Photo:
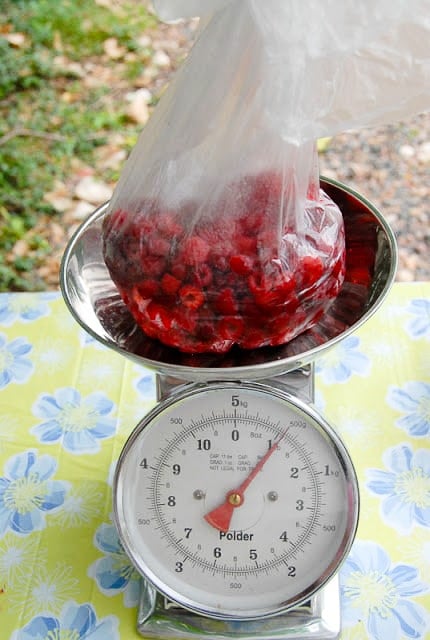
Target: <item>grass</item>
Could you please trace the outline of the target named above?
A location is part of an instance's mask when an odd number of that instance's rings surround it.
[[[114,37],[127,52],[140,52],[129,64],[117,65],[115,60],[107,61],[115,72],[121,73],[126,81],[134,76],[145,63],[146,52],[138,48],[137,38],[155,25],[155,19],[140,1],[126,0],[112,2],[112,9],[92,0],[0,0],[0,291],[44,289],[44,283],[34,277],[34,271],[51,249],[46,239],[33,230],[41,216],[50,216],[55,219],[56,212],[42,197],[51,189],[56,179],[67,177],[73,157],[91,164],[96,148],[107,141],[111,132],[122,131],[127,124],[124,114],[112,107],[111,86],[84,88],[80,74],[76,72],[76,64],[92,61],[99,64],[105,39]],[[14,255],[13,248],[16,242],[23,239],[31,250],[28,256]]]

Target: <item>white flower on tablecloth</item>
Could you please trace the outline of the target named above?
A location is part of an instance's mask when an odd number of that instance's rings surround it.
[[[6,335],[0,334],[0,389],[5,388],[9,383],[14,382],[22,384],[27,382],[34,371],[34,367],[31,361],[25,357],[32,349],[32,346],[24,337],[19,337],[7,343]]]
[[[383,461],[388,470],[368,469],[366,486],[374,494],[382,497],[381,514],[382,520],[403,534],[410,533],[415,523],[430,528],[430,449],[420,449],[414,453],[409,445],[405,444],[388,449],[383,456]]]
[[[4,535],[8,529],[20,534],[28,534],[34,531],[43,529],[46,525],[45,514],[59,508],[63,504],[70,483],[51,479],[57,470],[57,462],[53,457],[46,455],[37,456],[37,451],[30,450],[11,457],[6,463],[4,476],[0,478],[0,536]]]
[[[356,541],[350,554],[341,568],[340,575],[342,610],[342,623],[347,627],[363,622],[370,640],[398,640],[406,638],[423,639],[429,623],[429,616],[424,607],[414,601],[413,597],[428,593],[430,587],[419,579],[418,571],[415,567],[404,564],[392,564],[388,553],[379,545],[374,542]]]
[[[36,366],[38,375],[43,379],[46,376],[54,376],[72,366],[76,360],[76,350],[73,344],[65,340],[64,337],[57,337],[45,334],[44,336],[39,336],[33,346],[33,360]]]
[[[369,375],[371,366],[371,362],[367,356],[359,350],[360,344],[360,339],[356,336],[348,336],[324,355],[316,360],[315,371],[322,379],[326,384],[346,383],[354,374],[365,377]]]
[[[26,323],[34,321],[51,313],[51,309],[48,303],[59,296],[57,292],[44,292],[37,295],[21,293],[19,294],[7,293],[2,295],[0,299],[0,324],[4,326],[10,326],[16,322],[21,321]]]
[[[62,509],[57,512],[53,517],[53,522],[65,528],[69,528],[82,527],[101,515],[105,502],[105,487],[104,483],[85,480],[81,481],[75,480],[64,501]]]
[[[119,629],[119,619],[115,616],[111,615],[99,620],[91,603],[80,604],[70,601],[64,605],[60,616],[37,615],[26,625],[12,634],[11,640],[120,640]]]
[[[38,559],[38,562],[29,573],[10,591],[9,596],[12,603],[11,608],[18,611],[22,611],[24,607],[28,615],[42,614],[47,615],[58,614],[66,602],[79,593],[79,580],[73,576],[73,567],[60,562],[49,568]]]
[[[133,607],[137,606],[140,595],[140,576],[134,568],[124,550],[119,539],[117,531],[113,524],[103,523],[97,530],[94,539],[95,546],[106,555],[94,562],[88,569],[88,575],[94,579],[103,594],[109,596],[114,596],[123,592],[124,605],[127,607]]]
[[[422,574],[426,576],[430,576],[430,538],[428,529],[424,528],[414,530],[413,535],[400,539],[398,545],[398,550],[402,558],[410,562],[415,566],[420,567]]]
[[[406,324],[406,330],[412,339],[417,339],[426,338],[430,340],[430,300],[424,299],[415,299],[410,301],[410,302],[406,310],[414,316],[413,318],[408,320]]]
[[[115,404],[102,392],[94,392],[83,398],[77,389],[66,387],[57,390],[54,395],[44,394],[38,399],[33,407],[33,412],[36,417],[46,420],[29,430],[42,444],[52,444],[60,442],[67,452],[79,455],[84,453],[95,454],[100,450],[100,440],[112,437],[116,430],[116,419],[110,416]]]
[[[389,406],[405,414],[404,416],[396,420],[395,424],[413,437],[427,437],[430,433],[430,384],[419,381],[411,381],[404,384],[402,388],[392,386],[389,388],[386,400]]]
[[[28,576],[29,572],[29,567],[31,567],[35,557],[34,550],[34,540],[30,537],[25,538],[16,536],[11,532],[7,532],[0,541],[0,587],[6,585],[11,588],[20,583],[22,579]],[[45,549],[38,548],[38,562],[44,561]]]

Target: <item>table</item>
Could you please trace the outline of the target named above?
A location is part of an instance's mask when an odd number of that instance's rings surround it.
[[[154,374],[98,344],[75,323],[57,292],[0,294],[0,637],[5,640],[137,640],[135,626],[139,579],[121,549],[111,518],[112,471],[121,449],[132,428],[155,403]],[[343,640],[394,640],[430,637],[430,283],[397,283],[376,314],[354,334],[349,336],[316,362],[316,405],[343,437],[356,467],[361,489],[361,516],[356,541],[341,571]]]

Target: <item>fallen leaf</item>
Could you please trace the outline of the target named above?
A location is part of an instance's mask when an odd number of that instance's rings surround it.
[[[14,32],[12,33],[7,33],[4,35],[5,39],[9,42],[10,45],[16,48],[21,48],[25,46],[26,44],[26,37],[24,33],[18,32]]]
[[[114,36],[105,40],[103,44],[104,50],[108,57],[112,59],[119,59],[123,57],[127,51],[125,47],[119,45],[118,41]]]

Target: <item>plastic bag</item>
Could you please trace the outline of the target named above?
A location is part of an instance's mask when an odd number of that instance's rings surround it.
[[[158,0],[165,17],[179,18],[178,8],[191,16],[199,3],[207,11],[206,20],[187,59],[162,98],[128,160],[104,220],[104,252],[106,264],[127,306],[146,335],[187,352],[225,352],[235,344],[246,349],[285,343],[314,324],[327,309],[341,288],[345,270],[343,219],[336,205],[320,190],[315,139],[358,124],[372,122],[399,108],[382,90],[380,73],[385,64],[361,53],[371,50],[374,42],[392,38],[392,30],[406,16],[403,2],[357,3],[283,1],[219,0],[173,2]],[[354,88],[352,72],[365,71],[366,84]],[[403,107],[410,109],[417,91],[405,92]],[[419,69],[421,80],[425,71],[408,58],[409,69]],[[391,14],[384,26],[381,18],[389,3]],[[399,90],[389,72],[386,85]],[[345,30],[340,34],[336,25],[343,19]]]

